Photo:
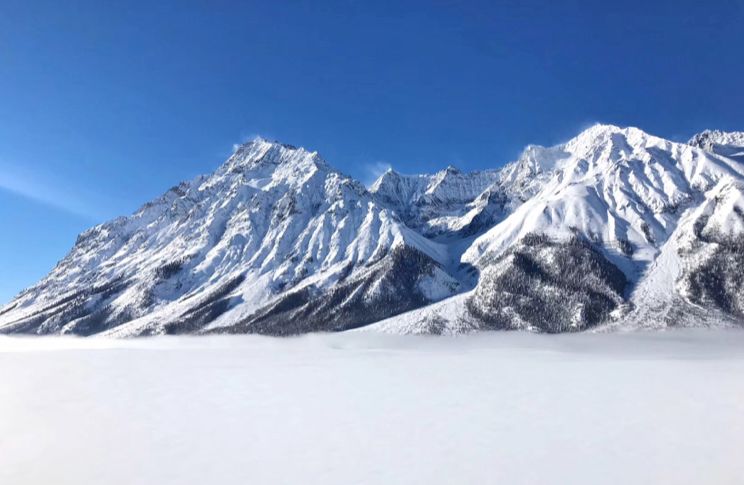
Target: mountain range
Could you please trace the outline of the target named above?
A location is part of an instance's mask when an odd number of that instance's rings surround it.
[[[130,215],[94,227],[80,235],[72,249],[46,277],[0,309],[0,333],[102,335],[119,337],[164,334],[255,333],[278,335],[344,330],[445,334],[494,329],[516,329],[545,332],[744,324],[744,132],[704,131],[684,144],[660,138],[638,129],[599,124],[554,147],[528,146],[517,160],[492,170],[463,172],[451,166],[431,175],[404,175],[389,169],[368,187],[333,168],[316,152],[259,138],[240,146],[216,172],[179,184]]]

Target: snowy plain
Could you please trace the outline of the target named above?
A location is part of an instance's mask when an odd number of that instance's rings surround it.
[[[744,331],[687,331],[648,333],[559,335],[549,336],[518,333],[497,333],[440,338],[352,333],[278,339],[262,337],[161,337],[128,340],[0,337],[0,484],[200,484],[505,483],[742,483],[744,469]]]

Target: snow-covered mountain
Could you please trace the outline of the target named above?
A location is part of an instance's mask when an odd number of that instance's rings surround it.
[[[261,140],[242,145],[215,173],[175,187],[133,215],[100,225],[81,235],[73,249],[46,278],[0,310],[0,332],[136,335],[159,333],[252,332],[283,335],[318,330],[342,330],[360,327],[398,333],[452,333],[482,329],[523,329],[556,332],[595,328],[740,323],[744,312],[744,134],[706,131],[682,145],[635,129],[598,124],[556,147],[528,146],[519,159],[499,169],[465,173],[451,167],[431,175],[402,175],[390,169],[368,189],[333,169],[314,152]]]
[[[317,330],[338,330],[360,325],[449,296],[458,291],[459,283],[442,269],[447,256],[444,246],[426,239],[400,222],[389,210],[381,206],[362,185],[332,169],[316,153],[258,139],[240,147],[214,174],[181,184],[133,214],[96,227],[82,234],[70,252],[44,280],[22,293],[0,313],[0,327],[7,332],[137,335],[141,334],[222,331],[257,332],[283,334]]]
[[[744,296],[744,256],[744,165],[729,155],[741,152],[738,134],[716,134],[714,140],[725,140],[726,145],[715,143],[703,149],[694,141],[709,137],[698,135],[688,144],[676,143],[646,134],[638,129],[597,124],[566,143],[552,148],[529,147],[519,160],[501,170],[505,173],[519,171],[529,174],[516,185],[527,188],[523,203],[469,246],[461,260],[478,268],[479,276],[475,290],[459,298],[460,304],[445,302],[377,324],[378,329],[400,332],[455,332],[465,328],[509,328],[556,332],[602,326],[656,326],[725,323],[741,321]]]

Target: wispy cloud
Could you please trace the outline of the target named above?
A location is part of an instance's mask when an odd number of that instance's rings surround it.
[[[363,183],[368,187],[384,173],[388,170],[393,169],[390,163],[382,161],[378,161],[376,162],[369,163],[364,166]]]
[[[23,172],[10,164],[0,162],[0,189],[15,195],[68,214],[93,221],[99,218],[91,208],[94,204],[87,204],[74,195],[68,185],[60,180],[58,184],[46,183]]]

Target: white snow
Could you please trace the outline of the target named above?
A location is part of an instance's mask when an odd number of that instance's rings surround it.
[[[402,175],[391,169],[382,174],[370,187],[370,192],[375,195],[376,199],[398,214],[405,223],[429,236],[433,236],[450,231],[456,231],[468,224],[481,208],[477,207],[477,198],[499,179],[499,169],[463,173],[451,165],[446,168],[432,175]]]
[[[555,336],[503,333],[453,338],[402,337],[367,334],[323,335],[281,340],[256,337],[205,338],[164,338],[125,340],[48,338],[0,340],[0,483],[18,485],[53,484],[324,484],[501,483],[508,484],[662,484],[739,484],[744,473],[744,333],[717,331]]]
[[[447,335],[455,335],[469,333],[479,328],[479,323],[466,311],[465,302],[471,295],[471,291],[450,297],[424,307],[409,311],[358,329],[354,332],[378,332],[387,334],[408,335],[427,335],[433,333]]]
[[[726,147],[737,147],[740,154],[744,148],[744,132],[725,132],[718,130],[706,130],[693,136],[688,142],[689,144],[703,148],[707,150],[717,152],[721,151],[731,153],[733,152]]]
[[[500,254],[528,233],[546,234],[559,239],[569,237],[577,231],[591,240],[615,249],[623,239],[637,247],[633,259],[643,265],[657,257],[659,245],[663,244],[674,230],[680,213],[723,179],[744,180],[744,166],[732,160],[716,156],[701,149],[655,137],[635,128],[621,128],[610,125],[596,125],[564,144],[550,149],[531,146],[514,166],[538,167],[529,172],[543,174],[540,178],[532,174],[528,179],[534,184],[540,182],[533,195],[502,222],[477,239],[464,255],[462,260],[475,264],[485,254]]]

